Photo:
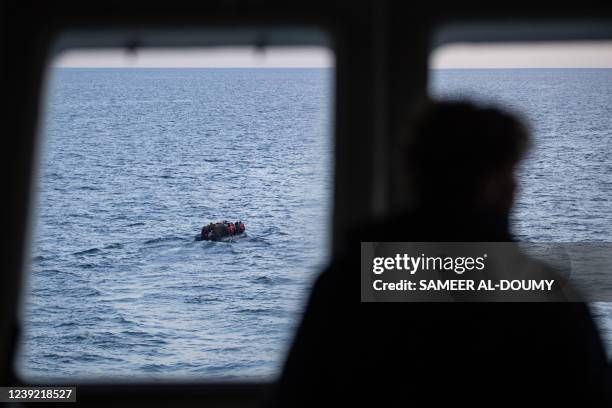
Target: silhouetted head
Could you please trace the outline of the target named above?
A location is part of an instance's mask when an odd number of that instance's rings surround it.
[[[529,133],[523,123],[513,116],[491,107],[479,107],[471,103],[463,102],[435,102],[428,105],[414,121],[411,138],[406,150],[406,161],[414,193],[421,205],[443,207],[473,207],[502,212],[508,214],[512,206],[516,187],[514,172],[516,166],[524,155],[529,145]]]

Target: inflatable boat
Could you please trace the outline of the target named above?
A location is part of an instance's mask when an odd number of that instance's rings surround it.
[[[215,241],[223,241],[230,240],[234,237],[239,236],[245,233],[245,225],[242,221],[237,221],[234,223],[225,221],[205,225],[202,229],[198,240]]]

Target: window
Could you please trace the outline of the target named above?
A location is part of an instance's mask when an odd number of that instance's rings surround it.
[[[457,43],[439,47],[432,55],[430,62],[430,93],[434,98],[451,99],[467,99],[494,105],[521,115],[531,128],[535,145],[519,170],[519,192],[513,216],[513,233],[519,240],[562,243],[577,242],[612,242],[612,209],[610,199],[612,195],[612,118],[609,113],[612,102],[612,41],[583,41],[578,42],[500,43]],[[608,351],[612,351],[612,304],[602,302],[593,304],[592,310],[607,341]]]
[[[31,270],[24,307],[24,327],[16,370],[27,380],[92,380],[193,378],[220,379],[271,379],[278,373],[312,281],[329,257],[332,180],[332,144],[333,58],[329,49],[321,46],[265,47],[242,46],[227,48],[139,49],[131,53],[120,49],[72,50],[59,55],[49,68],[45,118],[40,137],[40,163],[32,237]],[[244,222],[246,234],[229,237],[228,242],[198,241],[203,225],[224,220]]]

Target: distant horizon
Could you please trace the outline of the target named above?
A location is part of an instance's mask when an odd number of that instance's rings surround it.
[[[229,66],[225,67],[221,66],[217,67],[199,67],[187,66],[183,67],[179,66],[166,67],[162,66],[128,66],[124,67],[106,66],[81,66],[75,67],[67,66],[51,66],[52,69],[119,69],[117,70],[126,69],[167,69],[171,70],[174,69],[195,69],[193,70],[202,69],[250,69],[298,69],[334,69],[334,67],[307,67],[309,66],[301,67],[298,66],[294,67],[284,67],[280,66],[276,67],[273,66],[269,67],[237,67]]]
[[[234,67],[230,66],[226,67],[182,67],[178,66],[174,67],[152,66],[124,67],[102,66],[93,66],[89,67],[85,66],[79,67],[72,67],[52,66],[51,69],[67,69],[71,70],[90,69],[115,69],[119,70],[142,69],[166,69],[170,70],[177,69],[192,69],[196,70],[201,69],[209,69],[213,70],[220,69],[250,70],[285,69],[289,70],[310,69],[335,69],[335,67],[248,67]],[[443,70],[610,70],[612,67],[592,67],[589,66],[585,67],[466,67],[436,68],[430,67],[429,69],[434,71]]]
[[[233,69],[256,68],[262,69],[309,68],[333,68],[335,64],[335,56],[333,50],[321,46],[299,47],[272,47],[261,49],[250,46],[239,47],[199,48],[176,48],[172,49],[146,48],[132,54],[121,48],[101,49],[69,50],[56,57],[50,65],[55,68],[154,68],[224,68]],[[612,69],[612,41],[596,41],[572,42],[559,42],[507,43],[452,43],[438,47],[431,52],[429,60],[429,69]]]

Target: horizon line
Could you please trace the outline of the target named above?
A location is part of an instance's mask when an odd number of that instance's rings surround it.
[[[335,66],[267,66],[263,67],[259,66],[50,66],[51,69],[129,69],[216,69],[255,69],[259,70],[274,69],[335,69]],[[534,67],[530,66],[524,67],[509,66],[493,67],[477,67],[429,67],[429,70],[474,70],[479,69],[483,70],[500,69],[612,69],[612,66],[592,66],[588,67],[580,66],[552,66]]]
[[[272,66],[268,67],[254,66],[51,66],[52,69],[336,69],[332,66],[323,66],[319,67],[313,66]]]

